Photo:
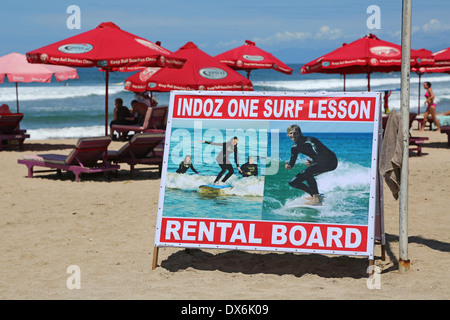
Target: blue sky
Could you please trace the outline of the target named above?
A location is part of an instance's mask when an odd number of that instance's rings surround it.
[[[381,0],[256,0],[195,0],[145,1],[129,0],[91,1],[85,0],[55,1],[19,1],[4,1],[0,13],[2,29],[0,36],[0,55],[16,52],[24,53],[94,28],[102,22],[111,21],[123,29],[154,42],[160,40],[164,48],[175,51],[189,41],[195,42],[200,49],[213,56],[243,44],[248,39],[256,42],[259,47],[272,53],[286,63],[302,63],[307,62],[340,46],[345,42],[351,42],[360,38],[369,33],[373,33],[383,40],[401,44],[402,1]],[[414,0],[412,14],[412,49],[426,48],[434,52],[450,46],[448,34],[450,30],[450,0],[432,0],[420,1]],[[80,9],[81,29],[68,29],[66,23],[71,14],[66,12],[69,5],[77,5]],[[380,7],[380,29],[368,29],[367,22],[373,13],[367,13],[367,9],[371,4]]]

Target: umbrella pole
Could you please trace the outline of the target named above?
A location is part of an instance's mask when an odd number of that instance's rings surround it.
[[[252,70],[248,69],[247,70],[247,78],[250,79],[250,71]]]
[[[15,82],[16,90],[16,103],[17,113],[19,113],[19,106],[18,91],[18,82]]]
[[[344,74],[343,77],[344,82],[343,83],[343,90],[345,93],[346,89],[346,74]]]
[[[420,102],[421,86],[421,77],[422,73],[419,72],[418,74],[419,76],[419,80],[418,95],[418,115],[420,115]]]
[[[106,69],[105,80],[105,118],[105,136],[108,136],[108,95],[109,77],[109,71],[110,70]]]
[[[368,90],[370,93],[370,73],[367,74],[368,84]]]

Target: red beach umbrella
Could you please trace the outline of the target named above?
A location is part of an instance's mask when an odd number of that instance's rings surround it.
[[[272,69],[287,74],[292,74],[293,70],[288,66],[271,54],[263,50],[256,46],[255,42],[245,40],[246,44],[222,53],[214,57],[218,60],[236,70],[245,70],[247,74],[248,79],[252,69]]]
[[[124,31],[112,22],[104,22],[94,29],[29,52],[27,54],[28,61],[32,63],[41,63],[72,66],[77,67],[98,67],[105,71],[106,77],[105,114],[105,134],[108,135],[108,86],[109,72],[115,68],[126,67],[144,67],[153,66],[181,68],[185,60],[176,57],[169,51],[145,39]]]
[[[31,82],[37,82],[48,83],[50,82],[53,75],[58,82],[70,79],[78,79],[77,69],[69,67],[40,64],[32,64],[28,62],[25,55],[14,52],[1,57],[0,58],[0,83],[3,83],[3,80],[6,76],[10,82],[15,82],[16,90],[17,111],[19,114],[18,86],[18,82],[28,83]]]
[[[444,49],[434,53],[433,54],[435,61],[435,65],[439,67],[450,67],[450,47],[445,49]]]
[[[216,90],[237,91],[241,90],[246,91],[252,91],[253,87],[252,82],[227,66],[221,63],[211,56],[201,50],[193,42],[188,42],[174,53],[180,57],[186,59],[184,66],[180,69],[158,68],[148,68],[127,78],[125,82],[125,89],[135,92],[154,91],[166,92],[173,90]]]
[[[344,44],[339,48],[308,63],[301,67],[301,74],[316,73],[344,74],[344,92],[345,90],[345,75],[366,73],[368,80],[368,91],[370,91],[370,74],[374,72],[395,72],[401,70],[401,46],[393,43],[381,40],[372,34],[370,34],[362,38],[348,44]],[[430,66],[434,65],[434,60],[430,51],[422,49],[420,50],[411,50],[411,67]]]
[[[449,48],[441,50],[432,54],[434,58],[435,63],[433,66],[414,68],[412,68],[412,71],[414,71],[419,74],[419,73],[423,74],[424,73],[450,73],[450,46]]]

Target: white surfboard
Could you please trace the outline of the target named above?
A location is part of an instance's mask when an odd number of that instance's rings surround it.
[[[292,209],[310,209],[314,211],[320,211],[321,208],[323,208],[323,202],[322,205],[312,205],[308,203],[311,201],[311,197],[309,195],[305,195],[290,202],[287,206],[288,207]]]

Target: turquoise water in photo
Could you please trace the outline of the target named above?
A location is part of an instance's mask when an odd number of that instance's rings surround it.
[[[233,187],[221,191],[215,195],[201,193],[198,188],[202,185],[212,184],[221,169],[216,162],[216,158],[222,147],[209,145],[198,141],[203,140],[220,142],[227,141],[236,135],[239,139],[238,147],[239,161],[240,165],[244,164],[248,155],[267,154],[267,144],[259,142],[267,140],[268,132],[264,129],[260,131],[248,128],[244,130],[224,129],[205,128],[196,133],[193,128],[184,128],[174,127],[171,136],[169,158],[165,183],[164,216],[195,217],[229,219],[240,219],[261,220],[262,201],[264,190],[264,178],[261,174],[265,169],[261,167],[261,163],[265,163],[266,159],[260,159],[258,164],[261,169],[260,175],[244,178],[239,174],[234,161],[234,154],[230,156],[235,174],[225,182]],[[198,171],[199,176],[189,169],[186,174],[179,174],[175,172],[186,155],[191,155],[194,168]],[[259,139],[261,132],[265,138]]]
[[[262,220],[273,220],[353,224],[367,224],[369,206],[371,153],[373,137],[372,133],[310,133],[304,132],[304,136],[312,136],[317,138],[336,154],[338,161],[337,169],[316,176],[319,192],[324,195],[323,206],[311,208],[301,208],[301,196],[309,196],[302,191],[289,186],[287,182],[291,180],[294,176],[306,168],[306,157],[300,155],[293,169],[285,170],[285,163],[289,160],[292,141],[287,137],[285,132],[280,132],[280,157],[277,163],[279,169],[276,175],[266,175],[265,182]]]

